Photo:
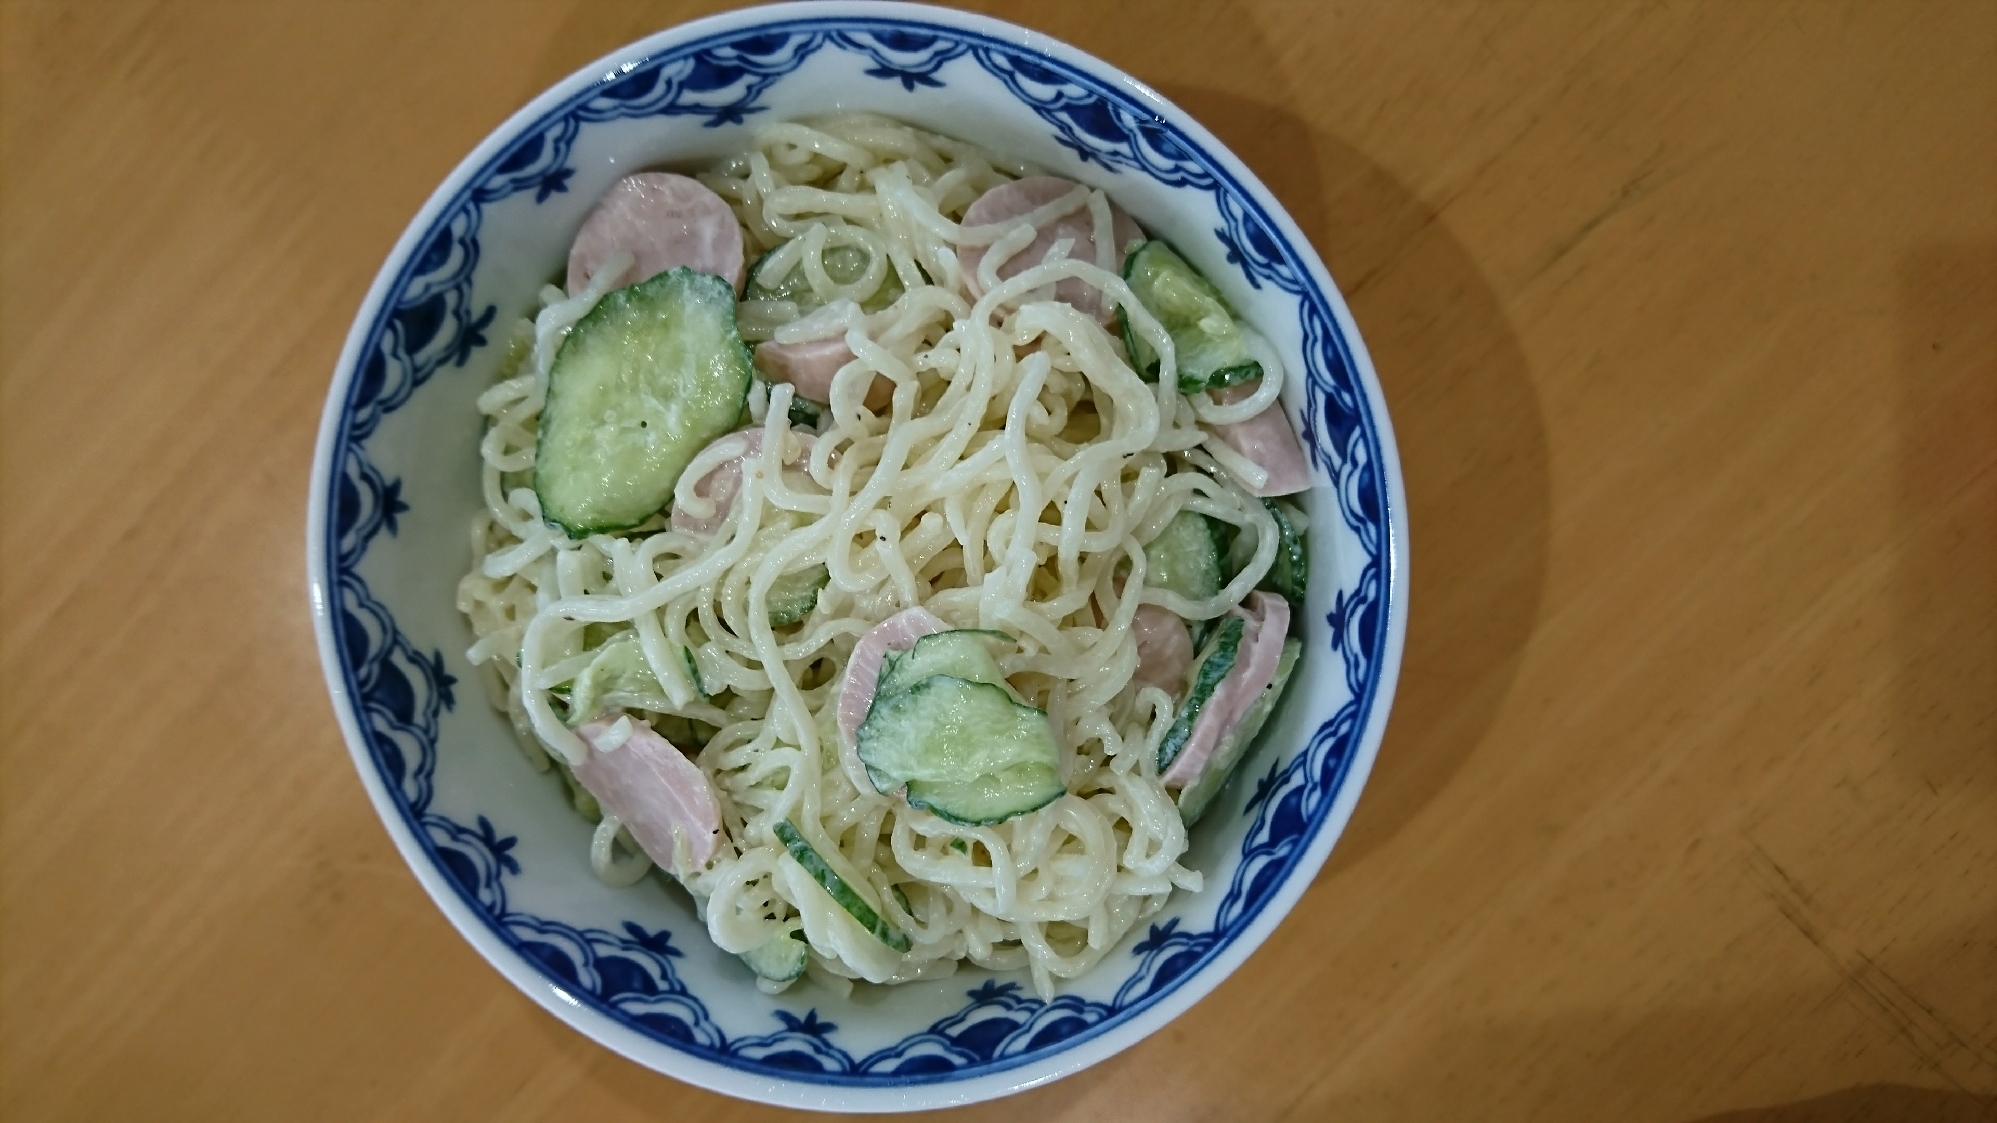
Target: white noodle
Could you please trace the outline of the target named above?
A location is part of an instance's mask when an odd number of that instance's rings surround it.
[[[1250,328],[1243,328],[1246,343],[1260,365],[1263,373],[1254,393],[1240,401],[1223,405],[1215,403],[1207,394],[1193,395],[1188,400],[1200,421],[1210,425],[1234,424],[1248,420],[1274,404],[1280,394],[1285,375],[1284,367],[1277,353],[1264,337]],[[1259,487],[1266,478],[1265,474],[1254,485]]]
[[[1154,755],[1174,715],[1166,693],[1134,684],[1133,612],[1146,601],[1198,620],[1219,616],[1251,590],[1274,560],[1274,524],[1262,506],[1217,475],[1244,468],[1198,426],[1250,417],[1280,392],[1283,372],[1265,340],[1250,338],[1266,374],[1254,398],[1226,407],[1180,397],[1172,340],[1114,272],[1112,213],[1102,192],[1079,188],[1011,222],[962,227],[963,209],[987,189],[1033,169],[879,117],[852,115],[761,127],[752,148],[700,177],[737,210],[767,286],[801,271],[821,307],[809,317],[785,300],[743,305],[744,337],[791,342],[843,336],[855,356],[839,373],[806,470],[789,470],[791,387],[779,383],[751,406],[764,451],[746,460],[730,516],[710,539],[674,531],[659,517],[633,531],[574,540],[544,524],[529,479],[549,370],[565,334],[631,264],[614,258],[573,298],[550,286],[520,338],[523,360],[482,395],[485,510],[473,526],[474,565],[458,592],[478,639],[468,653],[539,765],[541,748],[572,765],[588,751],[555,710],[560,693],[612,634],[632,631],[670,707],[648,719],[695,758],[720,795],[726,843],[707,869],[676,871],[704,904],[710,938],[733,953],[800,929],[811,948],[807,976],[827,988],[938,977],[965,960],[998,970],[1028,969],[1040,994],[1086,970],[1176,889],[1198,889],[1200,874],[1181,866],[1187,835]],[[890,612],[921,604],[954,626],[1001,628],[1020,640],[1002,664],[1023,701],[1048,711],[1071,795],[991,827],[958,826],[879,793],[831,729],[845,663],[859,635]],[[1146,584],[1143,545],[1181,509],[1197,510],[1255,536],[1249,563],[1220,595],[1195,602]],[[787,852],[772,829],[788,819],[836,872],[913,943],[898,954],[856,923]],[[1157,385],[1147,385],[1125,363],[1120,345],[1093,318],[1049,297],[1069,277],[1099,288],[1162,359]],[[823,564],[830,575],[813,613],[793,630],[770,627],[768,598],[778,579]],[[1087,208],[1095,252],[1077,259],[1068,239],[1009,278],[1000,274],[1048,222]],[[612,817],[592,838],[590,865],[607,884],[630,884],[648,865]],[[736,437],[705,449],[680,477],[673,503],[697,518],[716,513],[693,483],[749,447]],[[841,285],[826,271],[825,252],[844,245],[868,251],[865,275]],[[970,301],[958,263],[959,246],[978,247],[983,297]],[[891,271],[905,292],[871,315],[859,307]],[[862,402],[877,376],[896,387],[883,413]]]
[[[600,820],[592,837],[590,859],[593,871],[606,884],[616,887],[624,887],[636,883],[649,869],[652,863],[621,829],[621,824],[615,816],[606,815]],[[622,849],[634,856],[620,861],[615,854],[615,849]]]

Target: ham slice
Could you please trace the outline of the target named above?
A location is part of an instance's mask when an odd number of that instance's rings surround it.
[[[876,625],[861,636],[850,657],[842,684],[837,713],[842,755],[853,753],[859,728],[871,707],[882,664],[888,651],[907,651],[923,636],[949,630],[949,624],[923,607],[914,607],[896,614]]]
[[[1059,177],[1039,176],[1012,181],[990,189],[967,208],[962,225],[968,227],[996,224],[1021,217],[1072,192],[1079,184]],[[1093,263],[1097,259],[1091,210],[1085,206],[1040,228],[1035,240],[998,269],[1002,280],[1041,263],[1058,240],[1072,239],[1067,257]],[[1099,289],[1078,278],[1066,278],[1055,285],[1055,298],[1107,324],[1114,318],[1114,306],[1103,299]],[[1112,202],[1113,270],[1121,274],[1127,245],[1145,236],[1136,221]],[[958,255],[966,286],[975,300],[985,292],[978,278],[979,266],[990,246],[959,246]]]
[[[724,278],[740,293],[744,283],[745,253],[740,225],[727,202],[693,178],[669,173],[647,172],[625,177],[611,186],[586,218],[573,243],[568,260],[567,285],[570,294],[581,292],[597,269],[620,250],[628,250],[636,260],[632,268],[609,287],[638,283],[680,265]]]
[[[1259,487],[1250,487],[1246,481],[1237,480],[1246,491],[1258,497],[1270,498],[1308,490],[1311,485],[1309,465],[1280,402],[1275,402],[1245,422],[1212,426],[1213,432],[1235,452],[1267,471],[1268,479]],[[1257,380],[1213,392],[1220,405],[1245,400],[1260,386]]]
[[[613,714],[580,726],[575,732],[591,747],[586,759],[573,770],[578,781],[595,797],[605,812],[618,818],[648,857],[666,871],[703,868],[716,854],[722,835],[719,805],[709,780],[692,761],[645,723],[627,715]],[[619,722],[625,722],[630,734],[619,743]],[[683,857],[684,867],[674,863]]]
[[[1229,614],[1241,616],[1246,623],[1236,662],[1204,706],[1187,741],[1160,780],[1168,788],[1182,788],[1196,780],[1217,748],[1263,692],[1273,683],[1290,621],[1290,604],[1281,596],[1256,590]]]
[[[1155,604],[1145,604],[1138,607],[1131,622],[1131,632],[1136,640],[1139,663],[1132,679],[1140,684],[1158,687],[1176,699],[1184,691],[1187,674],[1195,656],[1190,633],[1184,621],[1174,613]]]
[[[758,344],[753,351],[753,359],[757,368],[773,380],[790,383],[800,396],[819,403],[829,403],[834,375],[856,357],[841,335],[820,339],[786,343],[768,341]],[[893,383],[884,377],[876,375],[864,399],[867,409],[878,412],[891,400]]]
[[[715,503],[713,514],[703,519],[675,505],[670,517],[671,527],[681,532],[699,535],[711,535],[725,523],[741,487],[745,462],[760,455],[763,447],[763,430],[759,426],[724,435],[717,442],[741,438],[746,442],[746,449],[742,455],[722,463],[694,484],[694,493]],[[799,452],[783,467],[803,471],[808,465],[815,438],[807,433],[791,432],[790,439],[799,443]]]

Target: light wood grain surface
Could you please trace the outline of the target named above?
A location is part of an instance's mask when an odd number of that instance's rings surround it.
[[[1237,974],[1163,1033],[1074,1079],[951,1116],[967,1120],[1971,1120],[1997,1117],[1997,4],[1784,3],[1494,4],[1018,0],[990,10],[1072,41],[1161,88],[1230,143],[1289,207],[1342,284],[1379,367],[1403,453],[1413,525],[1412,620],[1400,694],[1377,768],[1345,839],[1290,919]],[[0,1114],[9,1120],[758,1120],[785,1114],[699,1091],[620,1060],[541,1013],[456,936],[398,858],[355,777],[321,687],[304,596],[303,526],[311,443],[336,349],[382,256],[428,192],[485,132],[552,80],[616,46],[711,6],[626,0],[445,3],[6,0],[0,7],[0,745]]]

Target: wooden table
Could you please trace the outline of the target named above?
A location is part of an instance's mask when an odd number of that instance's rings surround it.
[[[1411,634],[1392,726],[1356,818],[1312,890],[1262,951],[1166,1032],[1069,1081],[955,1115],[962,1120],[1972,1120],[1997,1114],[1997,5],[1251,3],[1015,1],[993,11],[1063,37],[1151,81],[1230,143],[1289,206],[1344,286],[1389,396],[1406,471],[1414,536]],[[321,399],[345,328],[384,253],[429,190],[486,131],[549,82],[614,47],[710,5],[614,0],[402,4],[9,0],[0,10],[0,478],[3,575],[0,1114],[9,1120],[766,1120],[782,1113],[701,1092],[618,1059],[541,1013],[454,934],[396,855],[354,775],[319,682],[302,572],[305,485]]]

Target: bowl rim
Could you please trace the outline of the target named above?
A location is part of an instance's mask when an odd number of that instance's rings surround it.
[[[360,305],[333,371],[314,453],[307,516],[308,589],[322,671],[350,756],[397,850],[454,928],[517,988],[583,1035],[644,1066],[712,1090],[769,1103],[830,1110],[910,1110],[973,1102],[1035,1087],[1103,1060],[1162,1028],[1218,985],[1258,948],[1308,889],[1348,822],[1377,754],[1396,691],[1407,623],[1408,533],[1405,491],[1393,429],[1373,364],[1342,295],[1309,240],[1259,177],[1193,117],[1118,67],[1043,33],[980,14],[894,0],[807,0],[742,8],[654,31],[556,81],[490,131],[443,179],[397,238]],[[968,1075],[868,1086],[764,1076],[664,1044],[633,1030],[574,996],[505,941],[419,838],[372,756],[337,643],[329,507],[355,376],[385,307],[440,218],[530,130],[630,67],[663,53],[688,50],[707,40],[772,25],[849,25],[858,20],[878,20],[979,37],[1051,59],[1150,110],[1196,144],[1280,235],[1330,314],[1353,379],[1365,394],[1358,412],[1374,443],[1386,534],[1380,545],[1382,640],[1378,661],[1335,795],[1281,881],[1236,934],[1154,997],[1095,1031],[1066,1040],[1054,1049],[987,1065]]]

